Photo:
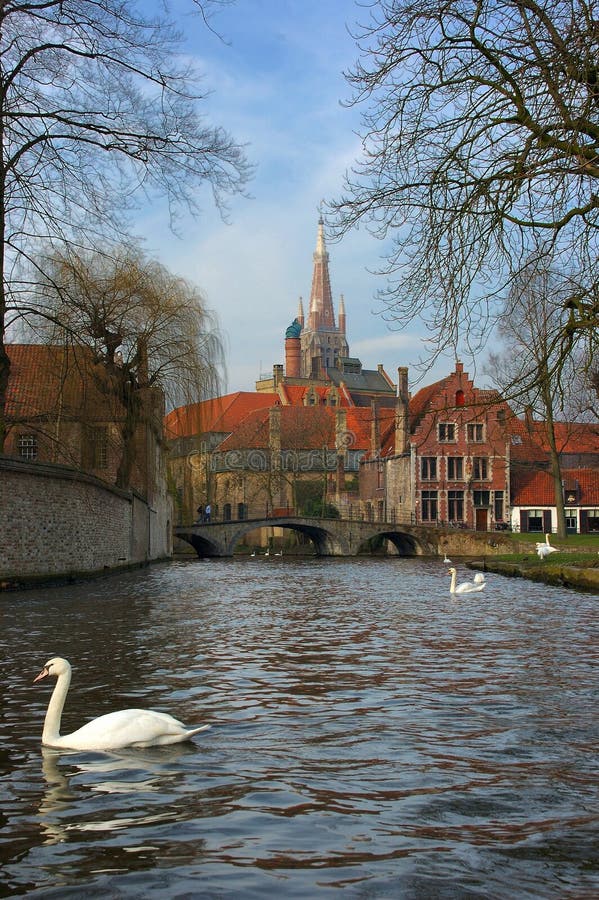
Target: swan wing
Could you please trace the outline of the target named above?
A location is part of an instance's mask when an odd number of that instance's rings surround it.
[[[54,745],[68,749],[99,750],[118,749],[132,746],[145,747],[176,743],[187,739],[207,726],[189,730],[179,721],[167,714],[149,710],[126,709],[101,716],[89,722],[70,735],[61,736]]]
[[[462,594],[477,592],[482,591],[486,585],[484,582],[475,583],[469,582],[465,582],[458,585],[456,589],[455,593]]]

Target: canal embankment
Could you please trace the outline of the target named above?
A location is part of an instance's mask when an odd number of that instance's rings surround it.
[[[594,593],[599,595],[599,565],[586,565],[570,564],[566,561],[538,562],[533,558],[526,558],[500,559],[491,557],[480,560],[474,560],[466,564],[471,568],[499,574],[509,577],[525,579],[550,585],[571,588],[576,590]]]

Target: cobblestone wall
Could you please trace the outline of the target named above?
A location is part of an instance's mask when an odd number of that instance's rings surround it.
[[[23,577],[40,576],[56,576],[73,573],[96,572],[165,557],[172,553],[170,503],[165,496],[151,507],[138,497],[111,487],[94,478],[58,465],[30,464],[7,458],[0,458],[0,579],[9,581]]]

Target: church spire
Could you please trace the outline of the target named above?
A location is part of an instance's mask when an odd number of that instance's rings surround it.
[[[321,215],[318,225],[316,249],[313,255],[313,274],[309,308],[309,329],[315,331],[321,328],[328,329],[335,329],[335,320],[329,273],[329,255],[326,249],[324,233],[324,223]]]

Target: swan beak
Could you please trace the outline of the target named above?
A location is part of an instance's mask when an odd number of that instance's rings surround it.
[[[37,682],[41,680],[49,675],[49,671],[45,666],[41,671],[34,679],[33,683]]]

